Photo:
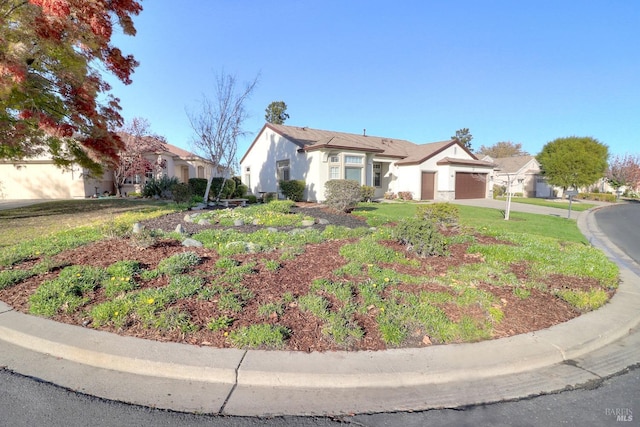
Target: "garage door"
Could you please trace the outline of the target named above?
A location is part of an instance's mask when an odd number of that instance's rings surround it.
[[[457,172],[455,179],[455,199],[461,199],[486,198],[486,184],[487,174]]]

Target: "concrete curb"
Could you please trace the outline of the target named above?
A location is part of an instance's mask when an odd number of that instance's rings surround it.
[[[30,352],[46,356],[45,369],[30,365],[28,374],[74,389],[81,383],[83,391],[97,396],[168,409],[241,415],[318,414],[412,410],[475,404],[555,391],[597,378],[593,373],[573,366],[620,340],[628,338],[633,330],[640,326],[640,280],[632,271],[622,265],[620,289],[605,307],[548,329],[501,339],[470,344],[459,344],[413,349],[401,349],[378,352],[347,352],[313,353],[218,349],[137,339],[59,323],[19,313],[0,302],[0,365],[6,361],[5,349]],[[105,386],[123,375],[134,377],[141,383],[154,383],[154,390],[145,392],[142,386],[130,392]],[[54,366],[63,366],[68,370],[80,366],[80,370],[92,369],[90,374],[102,380],[96,385],[83,383],[81,378],[63,378]],[[589,240],[607,238],[599,236],[593,213],[588,211],[579,216],[578,225]],[[640,363],[640,356],[631,353],[623,363]],[[482,391],[460,393],[460,388],[479,387]],[[185,390],[182,398],[172,397],[170,390]],[[216,396],[204,397],[193,390],[206,390]],[[9,366],[21,364],[13,358]]]

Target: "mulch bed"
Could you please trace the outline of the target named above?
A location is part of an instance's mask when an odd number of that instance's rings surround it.
[[[257,309],[260,304],[279,301],[284,293],[289,292],[297,297],[308,293],[311,282],[318,278],[334,278],[331,272],[347,262],[338,252],[344,241],[327,241],[319,244],[308,245],[303,253],[290,261],[281,261],[279,252],[237,255],[233,257],[240,262],[258,260],[255,274],[244,276],[243,285],[251,289],[255,295],[239,315],[235,315],[234,328],[264,322],[282,325],[291,330],[286,349],[305,352],[343,350],[322,334],[322,323],[313,316],[288,306],[282,315],[273,313],[267,320],[258,316]],[[495,295],[504,314],[503,320],[494,327],[493,339],[547,328],[575,317],[581,314],[568,304],[548,293],[533,289],[527,299],[517,298],[510,287],[499,287],[483,284],[480,288]],[[142,251],[122,238],[105,240],[57,254],[54,259],[68,263],[105,267],[119,260],[137,260],[149,269],[155,268],[160,261],[176,253],[190,251],[198,253],[203,259],[198,269],[211,272],[219,256],[213,251],[202,248],[187,248],[174,241],[164,240]],[[114,333],[162,341],[171,341],[223,348],[232,345],[222,331],[213,332],[204,327],[210,319],[222,315],[215,302],[192,299],[177,301],[176,307],[189,313],[191,320],[200,326],[199,331],[185,335],[178,331],[165,332],[144,328],[135,322],[122,328],[106,327],[100,328]],[[482,258],[467,253],[468,244],[455,244],[450,247],[451,257],[416,258],[421,267],[393,266],[396,270],[416,275],[436,277],[445,274],[449,268],[465,264],[482,262]],[[15,286],[0,291],[0,299],[20,311],[28,312],[28,298],[42,283],[55,277],[57,273],[48,273],[27,280]],[[315,204],[298,204],[295,210],[318,219],[324,217],[330,224],[351,227],[367,226],[364,220],[354,215],[335,212]],[[352,344],[348,350],[384,350],[386,346],[380,336],[374,320],[374,311],[356,318],[360,327],[365,331],[364,338]],[[145,228],[172,231],[181,223],[188,234],[193,234],[216,225],[200,225],[184,221],[185,212],[168,215],[144,222]],[[555,275],[549,279],[553,286],[580,289],[594,284],[579,278]],[[90,327],[89,317],[79,312],[69,315],[59,314],[52,319],[62,322]],[[452,321],[474,312],[468,309],[463,314],[458,306],[444,308]],[[92,294],[88,308],[107,300],[104,292],[100,289]],[[436,285],[407,286],[400,284],[401,289],[448,291]],[[169,284],[165,276],[144,283],[143,287],[160,287]],[[408,345],[413,346],[429,345],[420,331],[416,331],[415,336]],[[518,278],[526,278],[526,264],[519,263],[511,267]],[[270,271],[263,266],[266,259],[278,260],[282,265],[277,271]],[[246,232],[256,231],[260,226],[247,225],[233,229]],[[397,250],[404,250],[397,242],[384,242]],[[482,243],[496,241],[489,237],[477,236]],[[15,268],[27,268],[36,259]],[[315,228],[324,228],[322,224],[314,224]]]

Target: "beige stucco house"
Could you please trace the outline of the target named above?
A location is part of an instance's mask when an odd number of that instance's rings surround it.
[[[444,201],[467,198],[484,198],[491,197],[492,186],[490,178],[494,165],[490,162],[480,160],[462,145],[453,140],[424,144],[419,144],[399,139],[346,133],[283,125],[265,124],[240,161],[242,182],[255,194],[266,192],[279,193],[278,181],[291,179],[304,180],[306,184],[305,199],[312,201],[323,201],[325,197],[325,183],[332,179],[349,179],[375,188],[375,198],[382,198],[388,193],[409,192],[414,200],[433,200]]]
[[[115,194],[115,185],[112,171],[106,171],[102,177],[95,178],[90,176],[86,171],[76,165],[66,169],[61,169],[55,166],[50,158],[43,157],[14,162],[0,161],[0,198],[9,199],[50,199],[87,198],[106,193]],[[149,153],[145,157],[152,161],[163,160],[164,168],[158,174],[177,178],[182,182],[188,182],[188,178],[208,178],[214,170],[212,163],[201,157],[173,145],[165,143],[165,150]],[[152,172],[144,176],[136,176],[128,180],[122,190],[124,193],[139,192],[144,187],[144,182],[152,176]]]
[[[545,179],[541,174],[540,164],[534,156],[526,155],[501,158],[492,158],[488,156],[483,157],[483,160],[494,163],[496,167],[493,180],[495,185],[503,187],[507,192],[525,197],[554,197],[554,189],[548,185]]]

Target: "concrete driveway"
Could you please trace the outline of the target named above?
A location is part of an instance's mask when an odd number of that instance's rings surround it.
[[[65,199],[0,199],[0,210],[16,209],[17,208],[43,203],[61,200]]]

